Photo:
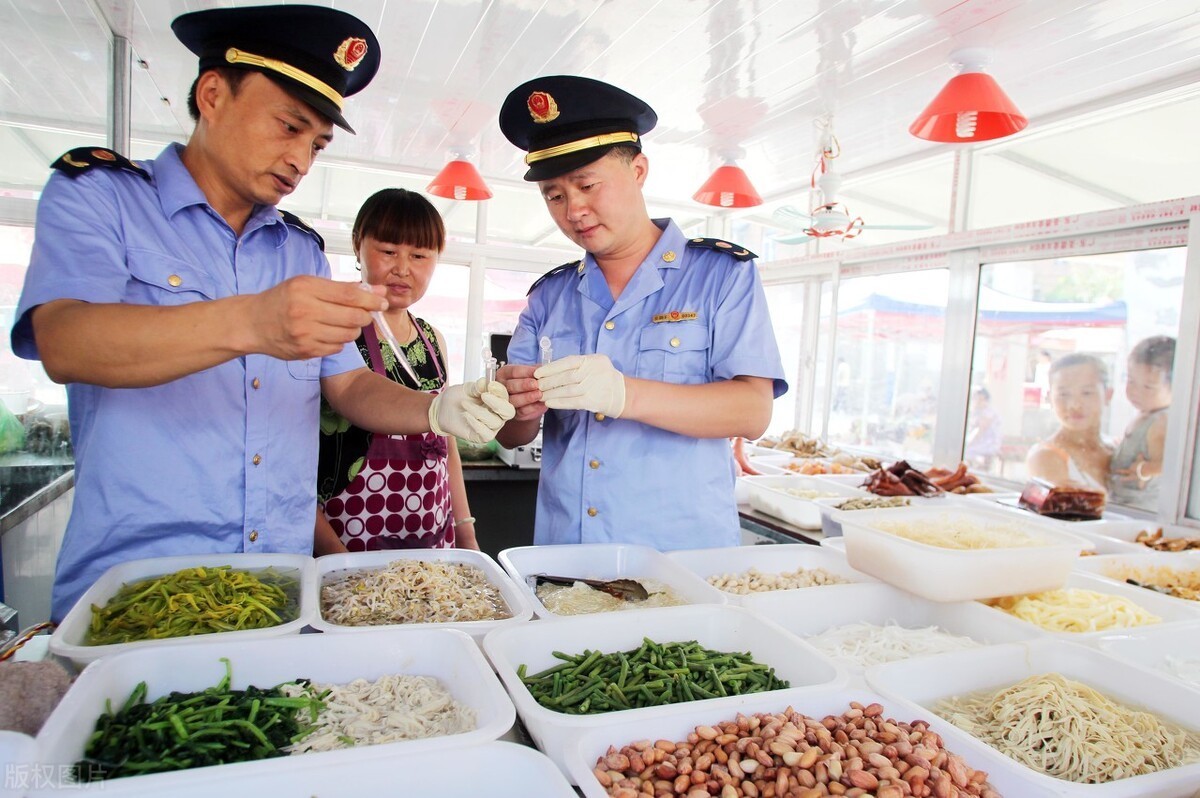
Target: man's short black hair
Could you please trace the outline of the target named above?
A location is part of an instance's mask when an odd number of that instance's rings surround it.
[[[249,74],[248,70],[226,67],[216,67],[208,71],[214,71],[220,74],[230,87],[231,91],[235,96],[238,92],[241,84]],[[204,75],[203,71],[194,81],[188,92],[187,105],[189,114],[194,122],[198,122],[200,117],[195,95],[199,79]]]

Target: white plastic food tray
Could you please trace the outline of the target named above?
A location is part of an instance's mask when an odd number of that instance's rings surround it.
[[[68,765],[82,757],[86,741],[109,700],[117,707],[124,703],[140,681],[147,682],[147,702],[173,691],[195,692],[217,684],[225,674],[221,657],[230,659],[233,688],[267,687],[298,678],[343,685],[361,677],[372,680],[391,674],[436,676],[456,699],[477,711],[477,729],[461,734],[249,762],[101,781],[71,787],[70,792],[114,796],[128,788],[165,796],[192,783],[218,778],[209,794],[226,794],[217,784],[237,783],[244,774],[283,777],[297,764],[332,769],[349,768],[366,759],[453,748],[495,740],[513,726],[515,715],[513,705],[470,636],[458,631],[429,629],[403,632],[380,630],[354,635],[302,635],[272,639],[213,642],[189,647],[175,646],[126,652],[96,661],[83,671],[37,736],[39,760],[49,766]]]
[[[810,638],[833,628],[860,623],[868,623],[881,626],[892,623],[911,629],[936,626],[949,633],[970,638],[983,645],[1009,643],[1043,636],[1039,630],[1004,614],[1000,616],[974,601],[943,603],[926,600],[886,584],[869,583],[839,587],[836,593],[809,591],[788,591],[756,595],[744,606],[776,621],[787,630],[803,638]],[[864,669],[860,666],[838,661],[839,665],[860,676]]]
[[[822,524],[821,508],[815,499],[807,499],[788,493],[789,490],[814,491],[822,495],[844,498],[869,495],[860,489],[830,481],[804,476],[754,476],[743,479],[748,484],[749,502],[753,508],[803,529],[820,529]]]
[[[445,748],[395,756],[364,758],[350,767],[333,768],[298,757],[283,772],[239,774],[235,781],[224,775],[198,779],[172,789],[170,798],[265,798],[365,798],[409,798],[429,796],[439,798],[530,798],[575,798],[576,793],[561,772],[547,757],[530,747],[509,742],[489,742],[464,747]],[[162,794],[151,790],[135,790],[121,794],[161,798]]]
[[[744,574],[753,568],[764,574],[793,572],[800,568],[810,570],[819,568],[853,582],[875,582],[872,577],[848,566],[844,555],[809,544],[764,544],[731,548],[696,549],[671,552],[667,556],[707,581],[712,576]],[[816,588],[809,587],[742,595],[723,591],[731,604],[746,604],[752,597],[772,594],[806,592]]]
[[[727,595],[664,554],[650,547],[626,544],[569,544],[519,547],[510,548],[500,552],[499,561],[530,601],[537,616],[542,618],[583,616],[560,616],[547,609],[525,579],[536,574],[606,580],[619,578],[652,579],[669,586],[681,599],[692,604],[727,604]],[[633,608],[616,613],[639,612],[644,610]]]
[[[1102,637],[1095,643],[1099,649],[1128,662],[1153,671],[1164,677],[1177,681],[1191,689],[1200,691],[1200,683],[1179,678],[1168,669],[1166,658],[1170,656],[1188,660],[1200,661],[1200,622],[1194,624],[1165,627],[1158,626],[1144,627],[1124,633]]]
[[[958,652],[907,662],[890,663],[866,670],[867,683],[886,696],[915,702],[930,714],[937,701],[980,691],[1004,689],[1034,675],[1052,672],[1085,684],[1119,702],[1139,708],[1193,730],[1199,730],[1200,693],[1093,649],[1056,640],[1043,639],[972,651]],[[1056,795],[1113,798],[1191,798],[1200,780],[1200,762],[1150,774],[1127,778],[1100,785],[1078,784],[1061,780],[1008,760],[1029,780]],[[970,762],[975,752],[999,753],[978,738],[970,737],[968,750],[958,751]],[[1003,794],[1026,795],[1021,791]]]
[[[1035,517],[1024,518],[1008,512],[959,503],[946,505],[944,509],[904,508],[835,512],[832,519],[842,524],[849,564],[881,580],[928,599],[945,602],[987,598],[1052,589],[1061,586],[1066,580],[1080,551],[1093,546],[1088,541]],[[927,526],[931,530],[960,521],[1011,528],[1015,525],[1030,536],[1044,541],[1046,545],[1011,548],[956,550],[913,541],[875,528],[876,524],[885,521]]]
[[[309,588],[314,594],[310,600],[317,610],[310,626],[324,632],[359,632],[375,629],[393,629],[406,630],[426,628],[453,628],[467,633],[478,641],[492,629],[524,622],[532,618],[533,609],[526,592],[521,590],[490,556],[478,551],[454,548],[394,550],[328,555],[316,559],[316,575]],[[400,559],[471,565],[482,570],[489,582],[499,589],[512,614],[510,618],[505,619],[417,624],[389,624],[373,626],[358,626],[338,624],[324,618],[321,612],[320,593],[326,579],[348,570],[381,569]]]
[[[1083,572],[1073,572],[1061,588],[1066,589],[1082,589],[1127,598],[1145,610],[1162,618],[1161,623],[1124,629],[1116,628],[1093,632],[1065,632],[1041,630],[1047,635],[1073,641],[1094,641],[1103,636],[1200,620],[1200,606],[1191,606],[1195,602],[1185,602],[1142,588],[1124,584]],[[1011,615],[995,607],[982,605],[990,612],[1004,615],[1034,629],[1042,629],[1037,625]]]
[[[37,747],[34,738],[16,731],[0,730],[0,798],[22,798],[38,780],[41,771],[34,771],[37,760]]]
[[[790,688],[769,692],[783,708],[819,685],[842,684],[846,674],[806,644],[771,621],[737,606],[692,606],[642,610],[635,618],[609,613],[534,623],[495,631],[486,636],[483,647],[504,682],[529,733],[540,749],[565,770],[565,754],[584,731],[630,720],[648,720],[683,706],[705,706],[719,716],[737,712],[749,696],[729,696],[661,707],[650,707],[591,715],[568,715],[539,705],[517,675],[518,666],[525,664],[530,675],[562,662],[552,654],[553,650],[576,656],[588,649],[605,653],[635,649],[647,638],[659,643],[695,640],[707,649],[725,652],[750,652],[756,662],[774,667],[777,676],[792,683]]]
[[[1161,553],[1148,550],[1144,553],[1130,554],[1115,554],[1081,558],[1076,565],[1077,570],[1090,573],[1126,585],[1125,578],[1135,578],[1140,570],[1151,574],[1158,572],[1176,572],[1193,580],[1200,588],[1200,557],[1164,557]],[[1167,596],[1188,606],[1200,610],[1200,600],[1187,599],[1171,596]],[[1141,589],[1159,595],[1167,595],[1145,588]]]
[[[316,606],[310,598],[310,586],[316,574],[312,557],[295,554],[232,553],[221,554],[186,555],[135,560],[112,566],[83,594],[51,636],[49,647],[52,653],[66,658],[81,666],[101,657],[128,650],[169,645],[206,643],[214,641],[253,639],[297,634],[316,616]],[[269,568],[287,571],[294,570],[299,581],[299,613],[297,618],[276,626],[265,628],[95,646],[85,644],[92,617],[91,608],[93,604],[101,607],[127,583],[173,573],[184,568],[230,566],[237,570],[258,571]]]
[[[605,754],[610,744],[619,748],[635,741],[665,739],[673,742],[683,740],[699,726],[735,720],[737,714],[779,713],[790,707],[813,718],[842,714],[849,709],[851,700],[864,704],[879,703],[884,707],[884,717],[906,722],[932,718],[930,713],[902,700],[883,697],[873,690],[848,688],[825,688],[790,698],[773,692],[750,696],[737,708],[687,705],[679,712],[619,721],[608,726],[589,729],[567,750],[566,761],[571,774],[586,798],[606,798],[609,794],[596,779],[593,772],[597,759]],[[1036,785],[1013,763],[989,749],[981,753],[973,749],[971,738],[948,723],[937,721],[930,725],[943,739],[946,748],[961,755],[969,766],[987,771],[990,782],[1003,796],[1015,798],[1049,798],[1053,793]]]

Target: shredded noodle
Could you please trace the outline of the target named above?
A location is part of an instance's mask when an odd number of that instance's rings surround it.
[[[979,738],[1008,757],[1038,771],[1068,781],[1087,784],[1102,784],[1200,761],[1200,734],[1114,701],[1086,685],[1053,673],[1034,676],[998,692],[991,690],[939,702],[933,709],[954,725]]]
[[[866,623],[851,624],[832,628],[806,639],[818,650],[841,662],[852,666],[865,667],[916,657],[979,647],[980,643],[968,637],[951,634],[936,626],[909,628],[890,622],[883,626]]]
[[[1006,612],[1050,631],[1081,633],[1094,632],[1117,628],[1124,628],[1161,623],[1161,619],[1127,598],[1088,590],[1071,588],[997,599],[987,602]]]
[[[498,588],[489,582],[482,568],[463,563],[398,559],[381,569],[347,571],[327,578],[321,589],[321,612],[325,620],[342,625],[359,626],[410,623],[457,622],[502,619],[512,615]]]
[[[873,523],[872,527],[909,540],[943,548],[964,550],[978,549],[1034,547],[1047,545],[1045,541],[1026,533],[1019,523],[979,523],[960,516],[943,515],[939,520],[931,522],[881,521]]]
[[[424,676],[388,675],[373,682],[360,678],[346,685],[311,683],[307,685],[291,684],[280,687],[289,698],[309,694],[319,697],[325,704],[316,719],[312,733],[286,749],[290,753],[322,752],[362,745],[370,745],[462,733],[476,728],[476,711],[457,702],[436,678]],[[310,719],[300,718],[302,723]]]

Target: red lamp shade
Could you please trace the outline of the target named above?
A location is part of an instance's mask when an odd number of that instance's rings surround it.
[[[427,186],[427,191],[434,195],[451,199],[476,201],[490,199],[493,195],[478,171],[470,162],[463,160],[451,160]]]
[[[973,142],[1001,138],[1018,132],[1026,127],[1028,121],[990,75],[982,72],[965,72],[952,78],[909,128],[910,133],[917,137],[936,142]]]
[[[742,169],[734,165],[727,164],[718,168],[692,197],[698,202],[724,208],[740,208],[760,205],[764,202]]]

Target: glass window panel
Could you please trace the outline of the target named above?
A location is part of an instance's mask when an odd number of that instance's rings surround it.
[[[872,452],[886,458],[905,458],[928,461],[932,458],[933,427],[936,419],[949,275],[945,269],[844,278],[839,285],[834,371],[828,433],[830,442]]]
[[[1026,460],[1033,446],[1045,441],[1077,476],[1091,474],[1110,489],[1110,502],[1153,511],[1158,503],[1152,487],[1148,492],[1135,478],[1121,483],[1111,473],[1109,459],[1116,446],[1135,447],[1142,432],[1143,412],[1170,405],[1166,370],[1131,363],[1130,353],[1138,343],[1152,336],[1177,337],[1186,250],[1175,248],[983,265],[980,277],[979,312],[971,378],[973,387],[986,389],[988,396],[972,391],[964,456],[981,472],[1021,483],[1030,476]],[[1102,362],[1108,382],[1093,401],[1085,395],[1095,370],[1084,365],[1068,370],[1055,364],[1070,355],[1089,355]],[[1146,393],[1146,380],[1158,379],[1167,391]]]
[[[516,328],[519,315],[527,306],[527,294],[531,286],[541,275],[536,273],[497,269],[486,269],[485,274],[483,331],[485,341],[488,341],[491,334],[511,334]]]
[[[774,401],[768,433],[777,435],[783,432],[797,428],[797,396],[801,388],[799,384],[801,363],[803,355],[801,350],[806,282],[765,286],[765,292],[772,323],[782,360],[784,375],[789,387],[788,391]]]

